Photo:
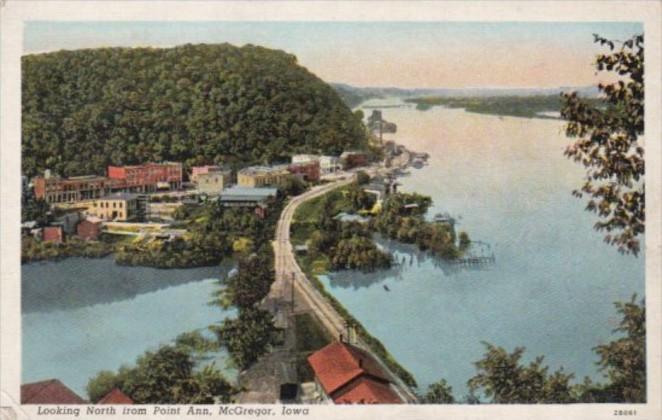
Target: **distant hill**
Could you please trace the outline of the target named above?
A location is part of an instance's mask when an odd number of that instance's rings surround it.
[[[277,161],[294,152],[320,152],[337,154],[346,149],[365,147],[367,140],[361,123],[331,87],[297,63],[296,57],[285,52],[249,45],[240,48],[227,44],[212,45],[186,45],[173,48],[102,48],[29,55],[22,57],[22,165],[24,174],[31,176],[49,168],[64,176],[102,173],[107,164],[128,164],[166,160],[183,161],[187,166],[221,161],[237,164]]]
[[[444,98],[473,98],[506,97],[512,96],[521,97],[543,96],[558,95],[562,92],[577,91],[582,96],[595,97],[599,94],[597,88],[592,86],[570,87],[546,88],[415,88],[411,89],[391,87],[359,87],[338,83],[331,84],[348,106],[355,107],[364,101],[375,98],[397,97],[404,98],[423,98],[427,97]]]

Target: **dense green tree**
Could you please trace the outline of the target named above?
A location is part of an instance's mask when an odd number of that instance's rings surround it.
[[[567,374],[561,369],[549,375],[547,366],[543,366],[543,356],[538,357],[527,365],[521,364],[521,359],[525,350],[522,346],[515,348],[513,352],[509,353],[504,349],[485,342],[487,351],[482,359],[474,363],[477,369],[478,373],[467,381],[469,388],[472,393],[480,389],[493,403],[504,404],[549,403],[568,403],[573,401],[572,388],[570,384],[573,374]]]
[[[429,385],[426,393],[423,397],[421,401],[427,404],[453,404],[455,401],[452,391],[452,387],[447,383],[445,379],[442,379],[437,382]]]
[[[610,53],[598,55],[596,62],[597,70],[616,73],[618,81],[598,86],[606,105],[596,106],[579,97],[576,92],[565,94],[561,114],[568,121],[565,134],[578,140],[566,148],[565,155],[587,167],[586,183],[572,193],[580,198],[585,194],[589,196],[587,210],[597,213],[600,219],[595,225],[595,229],[606,232],[605,241],[618,247],[620,252],[637,254],[641,251],[640,238],[645,232],[645,189],[644,176],[645,170],[643,137],[644,131],[644,37],[640,35],[621,43],[617,50],[616,43],[596,35],[594,41],[609,48]]]
[[[601,370],[605,372],[608,382],[606,386],[588,387],[589,398],[611,402],[625,402],[646,403],[646,313],[644,299],[637,303],[635,294],[629,302],[616,302],[615,306],[622,317],[619,327],[615,329],[615,333],[623,334],[623,336],[606,344],[599,345],[594,349],[600,357],[599,364]]]
[[[367,148],[367,137],[362,123],[342,101],[332,88],[298,64],[295,55],[251,45],[237,47],[227,44],[214,45],[185,45],[172,48],[101,48],[27,55],[22,58],[22,167],[24,175],[33,176],[48,168],[64,176],[103,173],[107,164],[127,164],[166,160],[182,161],[187,166],[221,161],[233,165],[247,162],[264,163],[281,159],[293,153],[311,153],[340,154],[344,149]]]
[[[32,200],[28,200],[21,208],[21,222],[30,221],[36,221],[39,226],[46,226],[52,219],[52,215],[49,204],[44,199],[36,199]]]
[[[219,326],[212,327],[218,336],[219,342],[227,348],[234,362],[239,369],[245,369],[258,360],[258,358],[267,352],[276,341],[276,331],[272,320],[272,316],[269,312],[253,307],[251,308],[241,309],[238,317],[233,319],[227,319]]]
[[[239,257],[237,267],[238,271],[237,274],[224,280],[225,288],[221,289],[221,297],[220,301],[225,307],[234,306],[240,308],[249,308],[258,303],[267,295],[275,278],[275,273],[273,267],[273,253],[270,247],[263,247],[260,253],[247,256],[243,256]]]
[[[138,358],[134,367],[121,367],[117,373],[105,371],[100,372],[88,382],[87,391],[91,401],[96,402],[111,390],[116,387],[129,396],[137,404],[213,404],[217,398],[223,402],[229,402],[235,391],[218,370],[213,366],[206,366],[199,372],[194,371],[195,364],[189,352],[180,346],[169,346],[161,346],[156,352],[148,351]]]
[[[369,183],[370,181],[370,176],[366,172],[361,170],[356,173],[356,181],[358,185],[364,185]]]

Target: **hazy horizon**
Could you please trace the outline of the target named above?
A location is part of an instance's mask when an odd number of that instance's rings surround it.
[[[36,21],[26,23],[24,33],[24,55],[66,50],[107,47],[142,47],[165,48],[185,44],[208,44],[227,43],[239,46],[250,44],[281,50],[297,56],[298,62],[325,81],[359,87],[417,89],[547,89],[552,88],[594,86],[607,76],[596,75],[593,63],[596,54],[608,50],[593,43],[593,32],[611,39],[623,40],[644,31],[642,23],[624,22],[223,22],[61,22]]]

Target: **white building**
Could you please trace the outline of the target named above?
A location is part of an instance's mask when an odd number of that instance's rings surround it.
[[[325,175],[329,174],[334,173],[340,169],[340,165],[339,158],[334,156],[307,154],[301,154],[297,155],[292,155],[292,164],[311,162],[312,161],[318,161],[320,165],[320,171],[321,175]]]

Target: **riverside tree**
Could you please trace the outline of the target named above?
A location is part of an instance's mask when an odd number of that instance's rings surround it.
[[[109,371],[102,371],[88,382],[87,391],[91,401],[95,402],[116,387],[129,396],[137,404],[211,404],[217,401],[228,402],[235,391],[218,370],[213,366],[205,366],[202,370],[195,371],[196,364],[191,355],[191,350],[180,346],[167,345],[161,347],[155,352],[148,351],[138,358],[134,367],[121,367],[117,373]]]
[[[614,73],[618,80],[612,83],[597,85],[604,100],[604,105],[594,106],[578,96],[576,92],[563,94],[562,117],[567,120],[566,135],[577,140],[566,148],[565,155],[587,167],[587,177],[583,185],[572,193],[578,197],[589,195],[587,210],[597,213],[600,219],[595,225],[596,230],[606,232],[605,241],[618,247],[620,252],[637,255],[640,251],[640,237],[645,230],[644,146],[643,142],[644,126],[644,38],[641,34],[623,42],[612,41],[594,34],[595,42],[609,48],[609,53],[598,55],[596,62],[596,70]]]

